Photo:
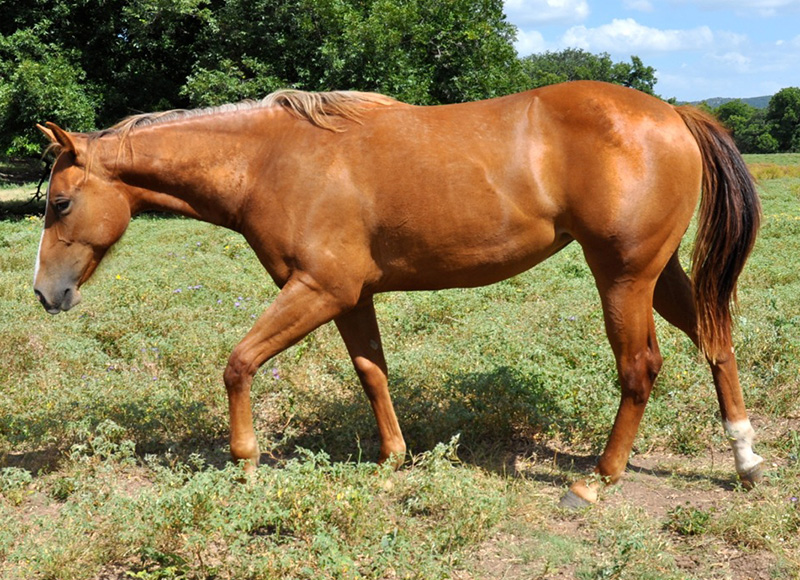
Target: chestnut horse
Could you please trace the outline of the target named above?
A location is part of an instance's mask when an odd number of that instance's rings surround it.
[[[759,479],[761,458],[751,450],[754,434],[744,406],[731,339],[731,308],[739,275],[755,240],[761,210],[753,182],[731,138],[716,121],[690,107],[676,107],[631,89],[594,82],[574,82],[489,100],[456,105],[417,107],[372,93],[280,91],[260,101],[205,109],[134,116],[105,131],[90,134],[70,133],[50,123],[41,128],[59,154],[52,171],[34,281],[35,295],[50,314],[68,310],[80,302],[80,288],[135,214],[147,209],[174,212],[240,231],[281,291],[232,353],[223,376],[229,401],[231,455],[254,468],[260,457],[252,422],[249,390],[257,368],[328,321],[335,321],[375,414],[380,438],[380,459],[401,462],[407,448],[389,394],[386,365],[373,303],[376,292],[482,286],[515,276],[577,240],[595,278],[621,385],[620,409],[594,475],[573,484],[564,499],[565,506],[596,501],[599,488],[620,479],[662,360],[655,335],[653,308],[700,346],[711,367],[724,426],[733,448],[737,473],[746,485]],[[691,282],[678,262],[678,247],[700,200]]]

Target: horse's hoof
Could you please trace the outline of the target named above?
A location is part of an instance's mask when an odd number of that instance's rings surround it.
[[[405,461],[405,450],[389,453],[383,454],[382,452],[377,465],[384,466],[388,465],[392,470],[397,471],[401,469]]]
[[[762,463],[760,463],[743,473],[739,473],[739,478],[744,489],[748,490],[752,489],[763,480],[763,474]]]
[[[565,509],[574,510],[578,510],[590,507],[592,503],[576,494],[572,490],[568,490],[566,494],[559,500],[559,507]]]

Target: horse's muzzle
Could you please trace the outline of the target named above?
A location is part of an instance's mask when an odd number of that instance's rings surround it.
[[[67,288],[59,293],[52,299],[48,299],[43,292],[38,289],[34,288],[34,292],[37,298],[47,312],[54,315],[70,309],[80,303],[81,297],[80,292],[75,288]]]

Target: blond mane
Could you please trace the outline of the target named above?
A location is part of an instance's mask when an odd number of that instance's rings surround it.
[[[274,92],[260,100],[250,100],[232,104],[190,110],[180,109],[161,112],[140,114],[127,117],[102,133],[118,133],[125,137],[135,128],[164,123],[179,119],[212,115],[223,113],[281,106],[297,117],[308,121],[318,127],[339,133],[344,130],[334,119],[341,118],[358,122],[364,109],[374,105],[383,106],[399,102],[394,99],[377,93],[351,91],[311,92],[286,89]]]

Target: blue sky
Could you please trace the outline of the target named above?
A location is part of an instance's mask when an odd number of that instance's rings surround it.
[[[772,94],[785,87],[800,87],[800,0],[701,0],[692,2],[687,0],[504,0],[507,20],[519,28],[516,46],[520,56],[549,50],[556,51],[569,47],[580,48],[593,53],[608,52],[615,61],[628,61],[633,54],[657,70],[656,93],[666,98],[674,97],[685,102],[715,97],[752,97]]]

